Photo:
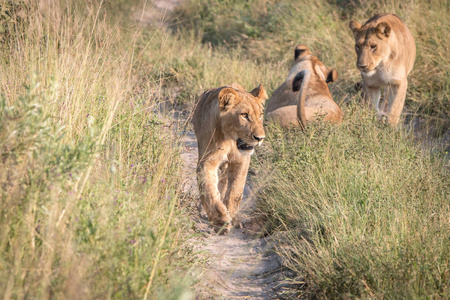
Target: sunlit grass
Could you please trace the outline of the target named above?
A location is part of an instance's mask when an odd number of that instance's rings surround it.
[[[410,299],[432,297],[445,298],[449,291],[449,269],[450,244],[448,238],[450,231],[448,220],[450,211],[448,162],[443,153],[432,153],[419,147],[410,133],[381,124],[370,114],[352,106],[346,113],[346,119],[340,127],[326,124],[311,124],[305,132],[296,129],[282,130],[274,126],[269,126],[266,148],[259,151],[254,181],[258,183],[258,195],[260,210],[269,217],[268,232],[278,232],[277,247],[287,266],[297,272],[297,281],[306,283],[301,290],[305,292],[329,298],[366,297],[385,298],[406,298]]]
[[[186,288],[193,284],[187,273],[193,262],[189,257],[190,247],[184,243],[189,234],[187,217],[179,209],[180,163],[177,140],[173,132],[153,113],[160,100],[153,94],[161,88],[157,81],[145,81],[139,76],[145,65],[142,54],[147,48],[141,45],[142,30],[135,26],[132,32],[116,19],[111,19],[103,2],[53,1],[33,1],[16,5],[3,0],[0,7],[15,19],[2,19],[3,41],[1,48],[0,105],[0,200],[0,288],[3,299],[46,298],[90,299],[95,298],[176,298],[186,294]],[[157,39],[165,34],[149,28]]]
[[[321,1],[313,3],[298,1],[232,1],[198,0],[186,1],[169,19],[170,27],[141,26],[127,14],[127,9],[139,10],[149,2],[109,1],[37,1],[17,2],[1,1],[0,114],[0,290],[4,299],[17,298],[158,298],[165,299],[189,296],[185,290],[194,283],[188,275],[196,262],[186,241],[190,234],[189,221],[180,204],[180,168],[179,147],[171,127],[155,114],[163,101],[182,105],[189,111],[198,95],[209,88],[237,82],[249,90],[262,83],[270,95],[283,82],[292,62],[294,45],[304,43],[328,66],[338,69],[340,79],[330,87],[336,101],[342,105],[346,118],[341,127],[314,124],[305,132],[267,127],[268,141],[251,165],[256,165],[262,212],[270,214],[270,230],[290,238],[280,240],[279,251],[311,293],[331,297],[445,297],[448,293],[448,210],[448,165],[440,149],[429,152],[419,148],[411,133],[385,126],[373,120],[373,114],[361,107],[353,86],[360,78],[356,69],[352,35],[347,26],[350,18],[362,22],[377,12],[395,12],[406,22],[415,36],[418,53],[407,96],[406,112],[429,120],[429,127],[447,128],[449,115],[448,4],[439,1]]]
[[[449,100],[449,70],[447,32],[450,27],[447,4],[438,1],[321,1],[313,3],[297,1],[229,1],[201,0],[186,2],[182,8],[177,29],[184,49],[196,49],[180,59],[172,70],[178,84],[184,87],[180,100],[190,104],[203,89],[238,81],[248,89],[260,82],[267,88],[269,96],[283,82],[292,62],[294,45],[304,43],[328,66],[338,69],[340,79],[329,86],[335,99],[345,110],[345,121],[341,127],[314,124],[305,132],[294,130],[285,131],[273,126],[267,126],[268,140],[253,163],[258,173],[253,180],[261,190],[259,195],[261,211],[269,216],[269,231],[279,236],[278,253],[298,275],[297,282],[307,283],[300,289],[309,295],[333,298],[368,297],[406,298],[447,297],[449,284],[448,201],[449,179],[445,143],[431,152],[422,146],[413,133],[403,128],[392,129],[377,122],[371,112],[359,106],[361,100],[353,85],[361,79],[355,66],[354,40],[347,24],[352,19],[363,22],[376,13],[389,12],[399,15],[413,32],[417,47],[417,56],[414,69],[410,76],[405,115],[413,115],[426,122],[431,134],[438,135],[448,128]],[[173,65],[168,61],[168,71]]]
[[[210,45],[219,52],[224,67],[229,57],[237,54],[243,66],[248,63],[255,67],[247,68],[245,72],[237,73],[230,68],[225,73],[221,72],[220,84],[225,84],[225,78],[233,74],[235,79],[241,79],[240,74],[269,86],[269,95],[281,84],[287,73],[293,58],[293,50],[296,44],[304,44],[329,67],[337,69],[340,78],[331,87],[334,96],[338,103],[349,99],[354,92],[354,84],[361,80],[355,65],[356,61],[353,36],[348,26],[349,21],[353,19],[362,23],[375,14],[387,12],[397,14],[412,31],[417,47],[417,54],[415,66],[409,77],[409,85],[405,112],[409,114],[417,114],[433,123],[432,127],[448,127],[448,116],[450,112],[449,90],[450,86],[450,61],[446,54],[450,50],[446,32],[450,31],[449,8],[446,2],[435,1],[319,1],[314,3],[288,0],[266,1],[256,0],[244,1],[191,0],[183,5],[180,13],[178,30],[182,33],[196,31],[199,39],[206,45]]]

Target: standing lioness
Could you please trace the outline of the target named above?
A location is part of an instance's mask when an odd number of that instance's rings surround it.
[[[261,144],[265,136],[262,120],[264,103],[267,98],[267,94],[261,85],[248,93],[238,84],[231,85],[206,91],[200,97],[193,115],[192,121],[197,139],[199,155],[197,170],[197,178],[201,202],[208,216],[209,220],[218,231],[224,225],[225,232],[230,229],[232,220],[234,225],[240,225],[236,215],[242,196],[251,157],[254,151],[254,147]]]
[[[361,71],[366,98],[371,101],[380,116],[385,114],[379,109],[380,95],[380,86],[386,85],[385,101],[388,100],[387,119],[391,125],[396,125],[399,121],[400,115],[404,105],[407,87],[407,76],[413,68],[416,52],[416,48],[413,37],[410,31],[396,15],[390,14],[379,14],[370,18],[362,27],[357,21],[350,21],[349,25],[355,37],[355,47],[357,55],[357,68]]]

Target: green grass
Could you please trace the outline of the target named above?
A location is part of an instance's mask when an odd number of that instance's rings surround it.
[[[121,5],[119,1],[111,3],[67,1],[19,3],[15,5],[1,1],[2,16],[11,16],[14,21],[3,17],[0,68],[0,291],[3,299],[46,298],[77,299],[109,298],[118,299],[129,298],[172,299],[191,295],[187,289],[194,283],[188,274],[196,261],[187,242],[190,221],[180,206],[180,185],[181,181],[179,149],[176,135],[153,112],[160,101],[154,94],[161,89],[159,81],[142,79],[141,73],[156,74],[157,70],[148,69],[141,52],[148,50],[142,45],[143,29],[130,27],[119,19],[129,17],[124,13],[111,16],[107,7]],[[165,35],[151,27],[156,38]]]
[[[277,250],[286,261],[286,265],[297,273],[297,281],[305,282],[304,292],[331,299],[361,297],[416,299],[414,298],[445,298],[450,294],[449,261],[450,253],[449,198],[450,182],[447,161],[442,153],[423,150],[413,139],[411,133],[391,128],[376,121],[374,116],[352,105],[346,112],[346,119],[340,127],[313,122],[304,133],[297,129],[282,130],[273,125],[267,128],[268,138],[264,148],[258,151],[255,180],[257,184],[260,210],[268,216],[269,222],[267,230],[272,233],[278,232]]]
[[[280,85],[286,76],[292,62],[294,46],[298,44],[306,44],[327,66],[337,69],[339,73],[339,80],[332,85],[332,93],[338,102],[348,100],[354,92],[353,85],[361,79],[355,66],[356,60],[353,37],[347,23],[353,19],[362,23],[376,13],[385,12],[396,13],[412,31],[417,47],[417,54],[415,66],[409,77],[409,86],[406,101],[406,112],[419,115],[432,122],[433,127],[448,127],[450,110],[449,92],[450,86],[450,61],[446,54],[450,50],[447,35],[450,29],[450,22],[448,18],[449,7],[446,1],[320,1],[312,3],[299,1],[281,0],[262,1],[260,0],[240,1],[193,0],[185,3],[178,19],[178,29],[184,36],[188,32],[196,32],[198,37],[205,45],[209,45],[219,53],[225,66],[230,53],[239,53],[239,60],[244,64],[251,62],[254,68],[247,68],[244,78],[257,78],[252,81],[260,81],[269,87],[269,95]],[[233,72],[235,79],[241,79],[240,75]],[[225,77],[218,84],[226,84]],[[226,77],[232,70],[225,72]]]
[[[313,3],[287,0],[243,1],[193,0],[184,2],[179,10],[166,18],[171,25],[168,29],[154,25],[140,26],[133,17],[147,2],[117,0],[104,2],[55,1],[50,4],[44,1],[11,2],[0,0],[0,290],[4,299],[19,298],[147,298],[173,299],[191,296],[198,261],[188,241],[192,233],[180,190],[182,174],[177,139],[166,120],[155,113],[161,103],[182,104],[189,112],[197,96],[209,88],[237,82],[250,90],[262,82],[270,96],[284,80],[292,62],[294,45],[304,43],[328,66],[338,69],[340,79],[330,87],[335,99],[344,108],[345,120],[341,127],[313,124],[304,132],[267,126],[268,141],[252,163],[257,171],[261,210],[271,215],[267,229],[279,236],[278,252],[306,285],[302,290],[305,294],[333,298],[369,297],[404,298],[447,297],[449,284],[448,161],[440,149],[424,150],[410,132],[385,126],[375,121],[371,112],[359,106],[360,99],[352,87],[359,79],[348,21],[354,19],[362,22],[377,12],[394,12],[405,21],[415,37],[418,51],[415,67],[409,79],[406,113],[420,116],[438,134],[448,127],[450,75],[448,32],[450,28],[447,3],[438,1],[321,1]]]
[[[268,231],[280,237],[277,243],[278,253],[297,274],[297,282],[306,282],[298,291],[304,296],[334,298],[370,297],[383,298],[444,298],[449,296],[449,192],[448,155],[439,147],[431,152],[407,129],[393,129],[376,122],[372,113],[359,105],[361,100],[352,87],[361,79],[355,67],[354,41],[347,23],[352,19],[362,22],[377,12],[391,12],[400,16],[412,31],[418,48],[415,67],[410,76],[405,113],[423,119],[430,130],[427,134],[440,135],[449,125],[449,69],[447,33],[450,26],[447,3],[437,1],[321,1],[313,3],[294,1],[228,1],[200,0],[187,2],[182,8],[176,29],[185,49],[197,48],[182,59],[193,63],[190,68],[174,74],[186,92],[180,100],[190,103],[201,90],[235,81],[250,89],[261,81],[270,95],[283,82],[292,62],[293,49],[296,44],[305,43],[327,66],[337,68],[339,80],[330,86],[334,99],[344,108],[345,120],[341,127],[313,124],[304,134],[299,130],[282,130],[274,126],[266,126],[268,140],[253,162],[257,174],[253,179],[259,190],[260,210],[269,216]]]

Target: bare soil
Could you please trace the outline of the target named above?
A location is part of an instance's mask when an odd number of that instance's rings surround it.
[[[170,25],[170,14],[185,0],[155,0],[147,2],[144,11],[140,6],[133,15],[133,19],[140,22],[145,25],[155,25],[161,27]]]
[[[185,132],[183,139],[185,146],[181,156],[184,163],[184,174],[186,174],[185,193],[190,194],[188,198],[194,199],[199,212],[192,215],[196,231],[202,234],[199,242],[195,246],[197,250],[205,253],[208,258],[207,266],[200,278],[197,290],[200,299],[285,299],[283,295],[287,292],[290,285],[286,278],[292,276],[291,272],[282,266],[280,259],[275,253],[270,243],[272,239],[270,236],[260,237],[256,234],[260,231],[261,222],[255,210],[255,198],[250,185],[246,185],[239,213],[240,219],[245,228],[239,229],[235,228],[225,235],[217,235],[209,224],[206,216],[201,207],[196,186],[195,171],[198,155],[197,144],[194,131]]]

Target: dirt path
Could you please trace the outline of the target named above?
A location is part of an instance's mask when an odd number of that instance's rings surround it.
[[[145,25],[154,25],[162,27],[169,25],[170,21],[170,14],[185,0],[150,0],[144,4],[146,4],[144,12],[142,11],[140,6],[133,15],[133,19],[140,22]]]
[[[217,235],[208,224],[206,216],[202,213],[197,213],[193,217],[197,231],[203,233],[202,241],[196,246],[197,250],[206,252],[209,258],[207,268],[201,277],[198,289],[200,299],[283,299],[282,294],[287,285],[283,280],[289,272],[283,269],[276,254],[271,251],[270,237],[260,238],[254,235],[255,224],[254,220],[255,200],[250,187],[246,185],[240,211],[240,218],[245,227],[241,229],[232,229],[227,235]],[[181,155],[184,163],[186,178],[185,188],[191,199],[199,203],[195,175],[195,170],[197,162],[197,145],[194,132],[190,131],[185,134],[183,139],[186,146],[184,151]]]
[[[197,250],[206,254],[207,264],[199,279],[199,283],[196,288],[198,295],[198,299],[284,299],[282,295],[288,285],[284,280],[290,272],[282,269],[278,256],[272,251],[271,237],[258,238],[255,234],[257,224],[254,217],[255,205],[255,199],[250,187],[246,185],[240,209],[240,219],[245,228],[241,229],[232,229],[227,235],[217,235],[209,225],[205,214],[201,208],[197,187],[195,172],[198,157],[197,142],[193,131],[183,131],[186,126],[187,113],[178,111],[173,114],[172,121],[168,120],[170,124],[174,121],[176,129],[181,136],[185,147],[181,155],[183,162],[184,173],[186,177],[183,187],[187,199],[194,202],[197,207],[191,217],[194,221],[196,232],[201,233],[201,237],[193,241]],[[166,27],[168,21],[167,16],[184,0],[156,0],[149,2],[144,12],[138,11],[134,14],[134,19],[143,23]]]

